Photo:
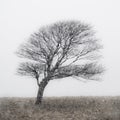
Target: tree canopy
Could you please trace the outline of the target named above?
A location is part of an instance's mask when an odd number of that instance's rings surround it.
[[[94,76],[101,74],[103,71],[103,67],[99,65],[97,65],[97,60],[99,56],[99,51],[102,47],[99,43],[98,39],[95,36],[95,32],[89,24],[87,24],[77,21],[63,21],[65,22],[60,22],[47,26],[40,28],[38,32],[33,33],[30,37],[28,41],[21,45],[19,50],[17,52],[18,56],[24,58],[26,58],[30,61],[21,63],[18,69],[18,73],[22,75],[32,76],[33,77],[38,79],[40,75],[40,74],[44,74],[44,78],[49,76],[51,80],[55,79],[74,76],[81,77],[87,79],[94,79]],[[88,60],[88,61],[81,65],[80,62],[82,60]]]

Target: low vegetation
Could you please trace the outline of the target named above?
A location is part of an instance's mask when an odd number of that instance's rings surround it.
[[[51,97],[49,98],[44,98],[42,105],[38,106],[35,106],[34,103],[34,98],[0,98],[0,120],[120,120],[120,97],[63,97],[57,98]]]

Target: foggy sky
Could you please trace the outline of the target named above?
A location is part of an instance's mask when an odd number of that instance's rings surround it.
[[[28,39],[31,34],[39,29],[41,26],[48,25],[55,22],[65,20],[78,20],[82,21],[86,23],[90,23],[97,32],[96,36],[100,39],[102,43],[104,48],[102,51],[103,56],[102,61],[103,65],[106,67],[106,71],[101,82],[94,81],[82,82],[75,79],[70,78],[51,81],[48,85],[45,90],[45,96],[79,96],[90,95],[88,96],[95,95],[120,95],[120,13],[119,15],[120,7],[119,8],[120,3],[119,0],[4,0],[0,2],[0,60],[0,97],[11,96],[20,96],[24,97],[29,96],[36,96],[37,92],[37,85],[35,80],[28,77],[21,77],[16,75],[16,69],[21,59],[16,56],[15,53],[19,46],[21,44]]]

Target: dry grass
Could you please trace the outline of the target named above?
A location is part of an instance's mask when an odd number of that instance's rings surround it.
[[[43,104],[40,106],[35,106],[34,103],[34,98],[0,98],[0,120],[120,120],[120,97],[69,97],[64,97],[59,98],[44,98]]]

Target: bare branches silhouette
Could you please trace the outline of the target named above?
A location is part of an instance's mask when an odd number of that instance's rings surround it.
[[[99,43],[99,42],[95,36],[95,33],[92,28],[89,24],[85,24],[81,22],[77,21],[65,21],[63,22],[59,22],[52,25],[40,28],[39,31],[31,35],[28,41],[20,46],[20,48],[17,52],[17,53],[19,57],[28,59],[30,61],[21,63],[18,69],[18,73],[21,75],[32,76],[30,77],[36,78],[39,88],[37,97],[36,104],[40,104],[42,99],[44,89],[50,80],[51,80],[68,77],[81,77],[85,79],[94,79],[94,76],[99,75],[104,71],[103,67],[99,65],[98,66],[96,62],[99,57],[99,51],[102,47]],[[39,82],[40,76],[41,73],[44,76],[41,81],[42,82]],[[80,64],[81,62],[79,61],[87,61],[85,60],[89,60],[86,62],[88,63],[84,62],[84,64]]]

